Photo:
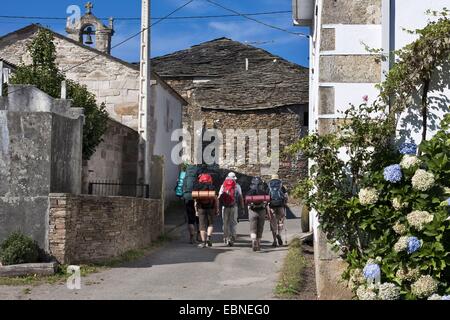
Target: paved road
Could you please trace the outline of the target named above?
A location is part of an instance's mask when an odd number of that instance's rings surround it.
[[[187,243],[184,227],[179,238],[139,260],[117,268],[113,268],[87,277],[82,279],[82,289],[73,291],[66,288],[65,284],[53,285],[42,285],[34,287],[16,287],[0,286],[0,299],[185,299],[189,300],[216,299],[273,299],[273,292],[282,263],[287,251],[287,247],[272,248],[269,227],[266,222],[262,252],[253,252],[250,247],[250,240],[248,235],[249,225],[248,221],[241,221],[238,226],[238,240],[234,247],[223,246],[220,222],[219,220],[213,239],[215,242],[212,248],[198,248]],[[294,208],[287,222],[287,237],[291,238],[300,233],[299,208]],[[31,294],[24,294],[26,288],[31,288]]]

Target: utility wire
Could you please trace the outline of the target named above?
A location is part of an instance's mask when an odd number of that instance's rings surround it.
[[[157,20],[161,19],[174,20],[199,19],[223,18],[234,17],[238,17],[242,14],[229,14],[227,15],[208,15],[188,16],[166,17],[167,18],[161,17],[152,17],[152,19]],[[67,20],[67,17],[54,17],[32,16],[20,16],[0,15],[0,18],[11,19],[16,19],[39,20]],[[292,12],[290,11],[272,11],[268,12],[245,13],[244,15],[249,16],[257,16],[270,15],[287,14]],[[119,17],[115,18],[112,18],[116,21],[139,21],[142,19],[139,17]],[[110,18],[98,18],[101,20],[107,20]]]
[[[190,1],[172,11],[164,17],[151,24],[150,27],[142,29],[142,30],[137,33],[134,34],[124,40],[113,46],[110,48],[112,49],[116,48],[131,40],[136,37],[140,35],[148,29],[169,18],[170,16],[179,11],[190,4],[196,0],[190,0]],[[80,66],[97,58],[102,53],[99,53],[94,56],[79,64],[73,66],[65,70],[63,70],[63,74],[64,73]]]
[[[141,31],[131,36],[119,43],[110,48],[112,49],[115,48],[129,41],[137,36],[138,36],[148,29],[152,27],[165,20],[172,15],[187,6],[191,3],[195,1],[196,0],[191,0],[189,1],[183,5],[177,8],[165,16],[165,17],[161,18],[150,25],[150,27],[142,29]],[[84,64],[93,60],[102,54],[103,53],[97,53],[96,55],[78,64],[67,69],[62,71],[64,73],[80,66]],[[22,88],[18,89],[8,93],[9,94],[22,90]]]
[[[233,9],[228,8],[218,3],[211,0],[204,0],[209,3],[240,16],[241,16],[247,19],[255,22],[270,28],[285,32],[294,35],[309,38],[310,36],[306,34],[297,32],[293,32],[289,30],[276,26],[269,24],[257,19],[253,18],[247,14],[244,14],[237,11]]]

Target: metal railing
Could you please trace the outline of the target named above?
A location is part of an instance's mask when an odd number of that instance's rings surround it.
[[[88,195],[111,196],[122,196],[142,198],[150,198],[150,189],[148,184],[125,184],[120,182],[114,181],[96,181],[92,182],[89,182],[88,189]]]

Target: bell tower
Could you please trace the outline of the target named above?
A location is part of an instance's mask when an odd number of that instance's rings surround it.
[[[85,6],[86,10],[85,14],[80,19],[72,20],[68,18],[66,26],[66,32],[68,33],[68,37],[83,44],[90,46],[95,44],[96,49],[105,53],[110,54],[111,52],[111,39],[114,34],[114,22],[113,18],[109,18],[109,25],[105,26],[102,21],[92,14],[92,10],[94,6],[90,1]]]

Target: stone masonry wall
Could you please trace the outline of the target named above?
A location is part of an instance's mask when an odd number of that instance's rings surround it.
[[[305,124],[305,113],[308,112],[308,107],[303,105],[282,107],[270,109],[245,111],[226,111],[203,109],[197,102],[195,98],[195,83],[191,80],[168,80],[166,81],[190,103],[183,110],[183,127],[187,128],[193,138],[194,136],[194,121],[201,121],[205,124],[207,129],[214,128],[220,129],[225,136],[226,129],[240,129],[244,130],[253,129],[259,130],[266,129],[270,132],[271,129],[280,129],[280,151],[297,140],[307,132]],[[287,187],[292,187],[299,178],[307,176],[307,160],[301,158],[289,157],[285,155],[281,155],[279,176],[286,182]],[[234,170],[240,177],[249,176],[260,175],[261,166],[249,164],[247,160],[245,165],[239,167],[235,166],[224,167],[224,169]],[[244,186],[246,185],[245,181],[239,181]],[[194,145],[191,150],[194,152]]]
[[[280,153],[288,146],[294,143],[305,133],[303,130],[303,113],[308,111],[306,106],[293,106],[291,107],[282,107],[274,109],[241,112],[229,111],[202,110],[202,117],[206,124],[207,129],[217,128],[222,131],[225,140],[226,138],[226,129],[243,129],[241,130],[256,129],[258,134],[260,130],[268,129],[268,145],[270,146],[270,130],[279,129],[279,135]],[[290,189],[297,183],[299,179],[306,176],[307,172],[307,160],[280,154],[280,165],[279,174],[286,186]],[[249,156],[248,152],[249,142],[237,141],[238,144],[245,143],[247,148],[246,155],[247,159],[245,164],[240,166],[222,166],[222,168],[233,170],[241,174],[251,176],[257,176],[261,175],[261,164],[249,164],[248,158]]]
[[[70,107],[70,101],[51,98],[43,92],[32,86],[9,86],[10,94],[6,97],[0,97],[0,242],[7,238],[13,231],[19,231],[33,238],[42,249],[47,249],[47,229],[48,193],[53,192],[68,192],[77,194],[81,192],[81,169],[82,127],[83,121],[82,110]]]
[[[103,197],[83,195],[75,196],[68,194],[49,194],[49,252],[61,263],[84,263],[104,261],[116,257],[129,250],[146,247],[158,238],[163,233],[163,219],[160,208],[160,200],[125,197]]]
[[[137,184],[138,149],[139,135],[136,131],[113,120],[108,120],[107,130],[102,138],[103,140],[97,147],[95,152],[89,160],[83,160],[83,193],[88,193],[88,183],[96,181],[105,181],[105,180],[123,183],[124,184]]]

